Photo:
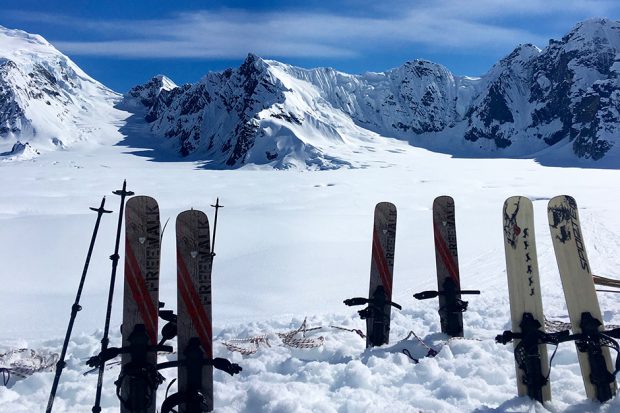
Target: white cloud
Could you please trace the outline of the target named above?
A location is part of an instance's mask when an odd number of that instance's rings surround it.
[[[51,41],[65,53],[77,55],[98,55],[141,58],[148,57],[174,58],[179,57],[208,58],[240,58],[250,52],[269,57],[349,57],[396,47],[418,47],[446,51],[506,51],[520,43],[530,42],[542,46],[554,33],[545,33],[544,27],[538,27],[536,33],[526,27],[507,24],[511,17],[528,17],[542,19],[553,15],[555,23],[563,16],[571,25],[593,13],[608,14],[617,6],[608,1],[580,0],[548,0],[544,2],[536,0],[473,0],[466,2],[454,0],[423,1],[415,3],[395,0],[381,3],[379,7],[391,6],[391,14],[376,12],[374,17],[340,15],[335,13],[299,12],[256,12],[227,9],[178,14],[167,18],[148,20],[124,20],[96,21],[55,15],[14,13],[13,18],[45,21],[47,23],[69,24],[99,34],[103,40],[89,41]]]

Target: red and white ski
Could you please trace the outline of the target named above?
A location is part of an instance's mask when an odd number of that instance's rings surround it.
[[[213,411],[213,364],[202,364],[204,360],[212,360],[213,356],[211,309],[212,302],[211,291],[211,274],[213,258],[210,247],[210,234],[208,218],[202,211],[190,210],[178,215],[176,223],[177,247],[177,267],[178,313],[177,324],[179,365],[178,370],[179,393],[188,395],[199,393],[203,399],[194,401],[187,399],[179,405],[179,413]],[[190,406],[193,402],[197,406]],[[197,410],[199,404],[201,410]]]
[[[401,309],[400,305],[392,302],[392,289],[395,243],[397,211],[394,205],[388,202],[381,202],[376,205],[374,213],[374,224],[373,228],[370,283],[368,299],[359,297],[345,300],[345,304],[351,306],[368,304],[367,308],[359,311],[361,318],[366,320],[367,328],[367,347],[380,346],[389,342],[389,337],[391,313],[391,306]]]
[[[448,196],[440,196],[433,201],[433,227],[438,287],[438,291],[425,291],[414,294],[414,298],[422,300],[439,296],[439,312],[442,332],[452,337],[463,337],[463,313],[467,308],[468,303],[460,298],[462,294],[479,294],[479,290],[461,290],[458,257],[454,200]]]
[[[160,220],[157,202],[152,198],[145,196],[136,196],[129,199],[126,204],[126,225],[123,314],[122,335],[122,347],[130,350],[122,353],[122,366],[119,381],[122,413],[139,412],[154,413],[156,409],[156,393],[158,374],[156,370],[157,354],[151,349],[157,345],[158,331],[158,312],[160,257]]]

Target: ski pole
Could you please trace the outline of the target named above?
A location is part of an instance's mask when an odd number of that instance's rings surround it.
[[[125,197],[134,195],[134,193],[126,190],[126,181],[124,181],[122,189],[112,193],[121,197],[117,230],[116,237],[114,254],[110,256],[112,263],[112,269],[109,290],[104,330],[101,342],[101,352],[103,353],[107,348],[109,342],[108,337],[112,305],[116,274],[119,258],[120,258],[118,253],[119,249],[121,231],[124,212]],[[95,403],[92,409],[92,413],[100,413],[101,409],[100,405],[101,399],[102,385],[105,362],[102,362],[99,367],[98,378]]]
[[[62,371],[66,365],[65,358],[68,345],[77,313],[83,308],[79,304],[79,303],[86,276],[89,266],[91,257],[98,231],[101,219],[103,214],[113,212],[104,209],[106,197],[103,197],[99,208],[90,207],[91,210],[97,212],[97,217],[86,258],[76,296],[74,303],[71,308],[71,314],[62,349],[59,360],[56,365],[55,375],[48,402],[46,413],[51,413],[57,389]]]
[[[223,208],[224,206],[219,204],[219,196],[216,200],[216,204],[210,206],[215,208],[215,216],[214,221],[213,238],[212,242],[211,255],[215,257],[215,240],[217,225],[218,212],[219,208]]]

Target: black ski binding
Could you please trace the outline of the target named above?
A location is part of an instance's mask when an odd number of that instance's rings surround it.
[[[503,344],[511,343],[515,338],[521,340],[514,350],[514,354],[517,365],[524,374],[523,382],[527,387],[528,396],[542,403],[544,403],[542,389],[548,382],[548,375],[544,376],[542,372],[541,358],[538,346],[541,344],[548,344],[555,345],[557,350],[558,344],[566,338],[569,334],[568,330],[552,333],[546,333],[540,330],[542,326],[540,322],[534,318],[533,314],[525,312],[519,325],[521,329],[521,333],[517,333],[510,331],[505,331],[496,337],[496,342]],[[550,366],[555,354],[555,350],[549,362]]]
[[[596,387],[597,399],[602,403],[611,399],[614,395],[611,390],[611,384],[615,381],[615,377],[620,370],[620,346],[615,339],[620,338],[620,328],[613,329],[609,330],[599,331],[599,327],[602,325],[601,321],[594,317],[588,312],[583,312],[581,315],[580,327],[582,332],[565,337],[560,341],[575,341],[577,348],[579,352],[587,353],[591,369],[590,380],[592,384]],[[616,351],[615,371],[611,372],[608,370],[603,353],[603,347],[607,347]]]
[[[387,299],[383,286],[378,286],[375,290],[372,299],[361,297],[356,297],[344,300],[344,304],[348,306],[359,306],[368,304],[368,307],[357,312],[362,320],[365,320],[369,318],[385,318],[385,306],[388,305],[392,306],[402,311],[402,306]]]
[[[215,368],[224,371],[232,376],[241,372],[242,368],[238,364],[232,363],[228,360],[221,358],[205,359],[198,337],[191,338],[184,352],[186,359],[157,364],[157,370],[174,367],[182,365],[186,367],[187,377],[187,391],[174,393],[166,398],[162,404],[161,409],[161,413],[169,413],[174,412],[173,408],[182,404],[186,405],[185,413],[201,413],[206,411],[206,404],[204,396],[201,392],[202,386],[202,370],[203,366],[211,365]]]
[[[148,353],[161,351],[164,352],[173,352],[173,347],[161,344],[149,345],[145,326],[142,324],[137,324],[129,337],[130,345],[123,347],[111,347],[90,358],[87,362],[88,366],[98,368],[103,365],[108,361],[122,354],[131,354],[131,362],[124,365],[118,378],[115,382],[117,396],[123,405],[128,409],[134,411],[140,411],[145,409],[152,404],[157,387],[164,381],[163,377],[157,370],[157,366],[147,363],[146,357]],[[128,379],[131,386],[139,387],[142,391],[130,392],[146,395],[141,399],[123,398],[121,392],[123,384]]]

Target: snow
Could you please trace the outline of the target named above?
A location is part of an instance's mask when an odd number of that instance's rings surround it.
[[[578,202],[591,265],[596,274],[619,278],[620,221],[616,212],[619,171],[541,166],[530,160],[456,159],[386,140],[359,154],[367,168],[320,171],[285,171],[245,168],[233,171],[209,171],[192,162],[158,162],[131,154],[145,151],[141,147],[76,145],[72,150],[45,153],[30,161],[0,163],[0,184],[5,195],[0,198],[0,260],[3,264],[3,316],[0,320],[0,352],[24,346],[46,352],[59,352],[96,215],[87,209],[106,195],[108,208],[118,211],[118,198],[110,194],[127,178],[129,189],[158,199],[162,220],[171,219],[162,241],[161,300],[174,310],[176,300],[174,238],[171,230],[176,214],[191,207],[206,211],[213,220],[212,204],[218,196],[225,207],[219,217],[213,278],[215,355],[239,363],[245,370],[235,378],[216,371],[215,400],[217,412],[357,412],[381,410],[387,412],[543,412],[544,407],[516,395],[515,370],[511,347],[495,344],[494,337],[510,325],[502,235],[502,202],[516,193],[533,198],[544,308],[550,318],[568,321],[546,220],[546,201],[557,194],[572,194]],[[79,312],[54,410],[68,412],[88,411],[93,403],[96,375],[81,376],[87,369],[83,361],[99,350],[117,216],[104,216],[81,302],[84,311]],[[397,204],[398,216],[393,300],[403,305],[403,311],[393,311],[390,345],[370,350],[356,333],[334,329],[329,326],[364,329],[364,322],[341,300],[367,294],[374,204],[385,200]],[[455,197],[462,287],[482,289],[482,295],[469,297],[470,306],[464,317],[466,339],[449,341],[441,334],[436,300],[414,301],[411,294],[435,287],[431,208],[434,197],[445,194]],[[546,407],[553,412],[613,412],[620,407],[618,397],[602,406],[586,400],[573,343],[560,345],[551,374],[553,402]],[[0,391],[0,410],[15,412],[43,411],[54,373],[43,371]],[[324,346],[307,350],[285,347],[275,333],[297,329],[308,315],[308,327],[322,326],[309,337],[325,337]],[[262,345],[255,355],[245,356],[227,351],[222,341],[266,334],[272,347]],[[115,364],[105,373],[103,407],[106,412],[119,411],[114,384],[120,368]],[[111,345],[119,345],[123,268],[120,264],[111,332]],[[606,324],[620,324],[620,309],[613,294],[598,294]],[[423,358],[427,351],[416,339],[403,340],[411,330],[440,353],[434,358]],[[176,371],[165,370],[166,383],[158,389],[159,402]],[[416,365],[402,352],[405,348],[421,361]]]
[[[215,372],[216,412],[544,412],[618,412],[620,398],[602,405],[586,400],[573,343],[560,345],[551,374],[553,402],[545,407],[517,396],[512,347],[495,344],[494,336],[511,327],[502,236],[502,204],[508,196],[523,195],[533,199],[544,309],[551,319],[568,321],[546,218],[546,202],[557,194],[570,194],[577,200],[593,273],[620,279],[620,220],[617,213],[619,171],[614,157],[603,169],[576,167],[567,141],[539,153],[557,167],[543,166],[532,160],[458,158],[413,147],[362,128],[350,114],[376,111],[364,88],[383,98],[408,74],[401,70],[355,76],[328,69],[305,70],[271,61],[262,66],[287,99],[262,107],[258,121],[266,134],[255,142],[249,161],[277,147],[292,148],[278,165],[249,165],[234,171],[206,170],[204,160],[179,162],[157,149],[142,117],[112,107],[121,97],[92,79],[40,37],[0,27],[0,67],[16,61],[8,79],[27,91],[26,75],[36,62],[72,85],[59,82],[60,101],[29,101],[31,127],[21,134],[33,141],[12,149],[13,139],[0,142],[0,251],[3,315],[0,319],[0,353],[27,347],[44,354],[59,353],[95,218],[89,207],[97,207],[105,194],[106,208],[118,211],[118,197],[111,194],[127,178],[129,189],[158,200],[163,222],[171,219],[163,238],[160,299],[170,308],[176,309],[176,275],[174,221],[177,214],[192,207],[207,212],[213,221],[212,205],[218,196],[225,207],[219,216],[213,279],[215,356],[231,358],[245,369],[235,378]],[[87,412],[93,404],[96,375],[85,375],[85,360],[99,351],[103,326],[117,216],[105,215],[99,233],[55,405],[55,412]],[[333,328],[365,329],[355,310],[344,306],[343,299],[367,294],[370,262],[372,215],[376,202],[391,201],[398,207],[393,299],[404,307],[393,314],[390,344],[370,350],[356,333]],[[455,198],[462,288],[483,290],[481,295],[469,297],[469,311],[464,314],[465,339],[449,340],[441,334],[436,300],[414,301],[411,294],[436,287],[431,205],[435,197],[446,194]],[[426,90],[443,91],[461,116],[486,78],[453,77],[445,68],[425,61],[411,62],[429,73],[409,94],[417,99]],[[40,372],[0,389],[0,411],[21,412],[44,411],[54,373]],[[297,329],[307,316],[308,327],[322,327],[308,337],[323,337],[324,345],[313,349],[287,348],[277,334]],[[223,341],[253,337],[265,334],[270,345],[262,344],[256,354],[245,356],[227,351]],[[119,411],[114,386],[120,367],[113,363],[105,374],[103,405],[105,413]],[[120,345],[123,264],[117,277],[110,345]],[[620,309],[613,294],[599,293],[605,324],[620,324]],[[136,98],[153,98],[177,86],[163,75],[155,77],[151,89],[136,90]],[[434,358],[424,357],[429,350],[416,339],[404,339],[412,331],[440,353]],[[157,390],[160,403],[176,371],[165,370],[166,383]],[[470,154],[463,139],[451,143],[451,152]],[[463,137],[463,125],[448,130],[452,137]],[[212,88],[208,76],[191,88]],[[538,53],[527,45],[519,59]],[[420,136],[420,140],[433,147],[434,136]],[[234,121],[219,113],[222,128]],[[297,167],[287,171],[273,170],[270,166]],[[285,122],[282,118],[293,116],[305,122]],[[587,34],[595,20],[579,29]],[[421,360],[416,365],[402,350]],[[38,152],[47,145],[61,150]],[[193,122],[198,116],[191,112],[186,119]],[[380,130],[386,119],[375,119]],[[313,166],[341,169],[311,170]],[[445,104],[431,109],[443,113]],[[59,111],[68,113],[51,122]],[[35,127],[40,136],[27,135]]]

